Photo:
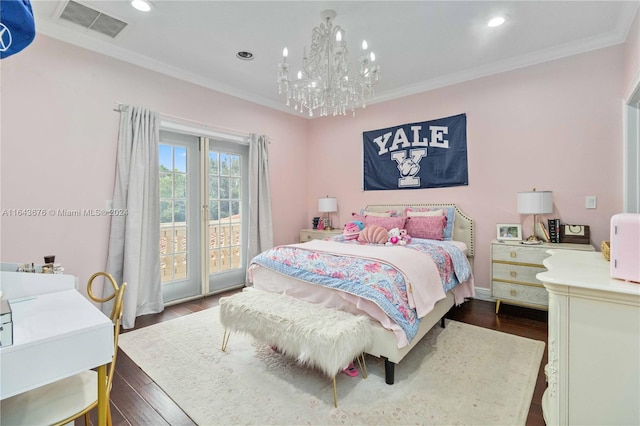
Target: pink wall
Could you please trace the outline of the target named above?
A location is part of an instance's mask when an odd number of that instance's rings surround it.
[[[526,235],[531,223],[516,213],[516,192],[533,188],[554,191],[555,212],[549,217],[560,217],[564,222],[590,224],[595,245],[608,238],[608,218],[621,210],[621,101],[625,62],[638,63],[635,55],[622,45],[366,107],[355,116],[307,120],[240,100],[39,35],[31,47],[1,63],[2,114],[1,145],[1,208],[63,208],[68,209],[103,208],[112,197],[118,114],[112,111],[115,102],[146,106],[160,112],[227,128],[267,134],[274,138],[270,151],[275,244],[296,242],[300,227],[308,227],[317,213],[316,198],[329,194],[339,197],[338,224],[344,224],[351,212],[369,203],[456,202],[476,221],[476,286],[489,288],[489,242],[495,235],[496,222],[524,222]],[[361,192],[361,135],[363,131],[457,114],[467,113],[470,186],[429,190]],[[67,270],[85,282],[92,273],[105,267],[109,224],[108,218],[49,217],[33,218],[3,216],[0,222],[0,261],[40,261],[43,255],[56,254]],[[584,207],[585,195],[597,195],[599,208],[587,211]]]
[[[150,71],[43,36],[38,36],[32,45],[20,53],[2,61],[1,68],[1,209],[104,209],[106,200],[112,199],[119,115],[113,111],[115,102],[144,106],[156,111],[221,127],[266,134],[275,139],[269,148],[274,212],[275,242],[279,244],[297,241],[299,228],[306,220],[306,196],[307,120],[251,103]],[[78,276],[83,284],[94,272],[105,269],[110,219],[103,217],[48,217],[1,217],[0,228],[1,237],[0,260],[7,262],[41,262],[44,255],[55,254],[68,273]]]
[[[623,78],[623,48],[618,46],[476,80],[372,106],[357,111],[357,118],[347,117],[312,120],[309,147],[314,159],[309,165],[309,182],[307,196],[310,221],[317,211],[317,198],[329,194],[337,197],[339,202],[339,223],[343,225],[352,212],[370,203],[455,202],[475,220],[476,253],[475,264],[476,286],[489,288],[489,242],[496,237],[495,223],[522,223],[525,236],[530,235],[531,219],[516,212],[516,193],[534,188],[553,191],[554,211],[549,217],[560,217],[563,223],[590,224],[593,243],[597,245],[609,237],[609,217],[622,210],[621,146],[621,82]],[[362,132],[402,124],[444,117],[461,113],[467,113],[469,185],[454,188],[361,192],[362,172]],[[597,195],[597,210],[585,210],[586,195]]]

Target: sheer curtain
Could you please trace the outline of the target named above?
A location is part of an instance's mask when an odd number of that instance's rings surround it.
[[[249,262],[256,255],[265,250],[273,247],[273,233],[268,158],[268,137],[264,135],[249,134],[249,139],[250,143],[249,150],[249,169],[248,173],[249,181],[248,185],[249,199],[248,249],[247,252]]]
[[[106,269],[119,283],[126,282],[128,286],[124,296],[124,308],[122,324],[125,329],[134,327],[136,317],[145,314],[161,312],[164,307],[162,297],[159,252],[160,229],[159,216],[159,182],[158,149],[160,120],[158,114],[145,108],[130,106],[121,106],[115,185],[113,199],[113,207],[115,211],[126,210],[127,214],[112,216],[107,265]],[[104,304],[102,308],[107,314],[111,309],[110,304]]]

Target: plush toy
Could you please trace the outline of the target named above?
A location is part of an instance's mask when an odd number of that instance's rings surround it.
[[[350,240],[357,239],[361,231],[364,227],[363,223],[359,221],[351,221],[345,225],[343,232],[344,240]]]
[[[411,236],[407,233],[406,229],[401,229],[400,232],[400,239],[406,243],[407,244],[411,243]]]
[[[405,245],[408,243],[402,239],[401,236],[401,230],[398,228],[393,228],[388,231],[388,236],[389,234],[388,240],[385,245]]]

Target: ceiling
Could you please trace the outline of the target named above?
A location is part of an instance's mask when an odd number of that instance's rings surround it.
[[[42,34],[269,107],[293,113],[293,109],[284,105],[283,96],[278,94],[276,77],[283,47],[288,47],[292,78],[300,67],[303,48],[310,45],[312,28],[320,24],[320,12],[329,8],[338,12],[334,23],[344,28],[353,66],[357,64],[357,55],[362,39],[366,39],[381,69],[381,79],[371,103],[383,101],[624,42],[640,1],[293,1],[198,1],[152,0],[152,11],[144,13],[134,9],[127,0],[96,1],[80,0],[75,1],[128,23],[127,28],[114,39],[57,18],[68,1],[32,0],[37,32]],[[486,22],[496,14],[506,17],[506,24],[490,29]],[[242,61],[235,56],[238,51],[251,51],[255,56],[252,61]]]

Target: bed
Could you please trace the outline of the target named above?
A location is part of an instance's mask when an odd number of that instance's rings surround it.
[[[456,262],[461,263],[459,251],[467,265],[470,271],[467,279],[462,282],[456,282],[453,287],[444,289],[432,300],[427,300],[425,295],[421,296],[424,300],[413,303],[416,312],[408,314],[413,318],[419,318],[416,323],[400,325],[404,321],[386,316],[389,310],[383,305],[359,296],[356,290],[343,291],[339,288],[312,283],[306,277],[311,275],[290,275],[287,266],[298,267],[295,256],[287,257],[284,268],[274,267],[263,260],[273,254],[270,250],[253,259],[249,268],[249,280],[256,289],[284,294],[312,303],[320,303],[329,307],[357,314],[365,314],[372,318],[370,322],[374,339],[367,353],[385,360],[385,380],[387,384],[394,384],[395,367],[438,321],[444,326],[444,316],[455,305],[474,295],[473,278],[472,272],[474,252],[473,221],[454,204],[432,203],[422,204],[367,205],[364,210],[371,215],[394,211],[403,216],[407,211],[443,210],[449,214],[449,234],[451,241],[426,241],[415,238],[412,243],[428,246],[435,245],[437,250],[455,254]],[[293,250],[297,253],[324,255],[332,255],[336,245],[345,246],[339,256],[349,256],[353,252],[354,262],[365,263],[377,254],[360,254],[359,249],[368,245],[344,244],[342,237],[335,237],[326,241],[312,241],[305,243],[282,246],[277,250]],[[406,294],[417,299],[423,285],[432,288],[443,286],[444,279],[436,285],[430,280],[424,280],[421,270],[405,271],[398,274],[409,282]],[[389,255],[389,265],[407,267],[406,262],[392,260],[409,253],[413,256],[419,256],[418,250],[398,247],[374,247],[370,250],[379,250],[381,256]],[[424,283],[417,284],[417,274]],[[429,262],[410,262],[415,265]]]

